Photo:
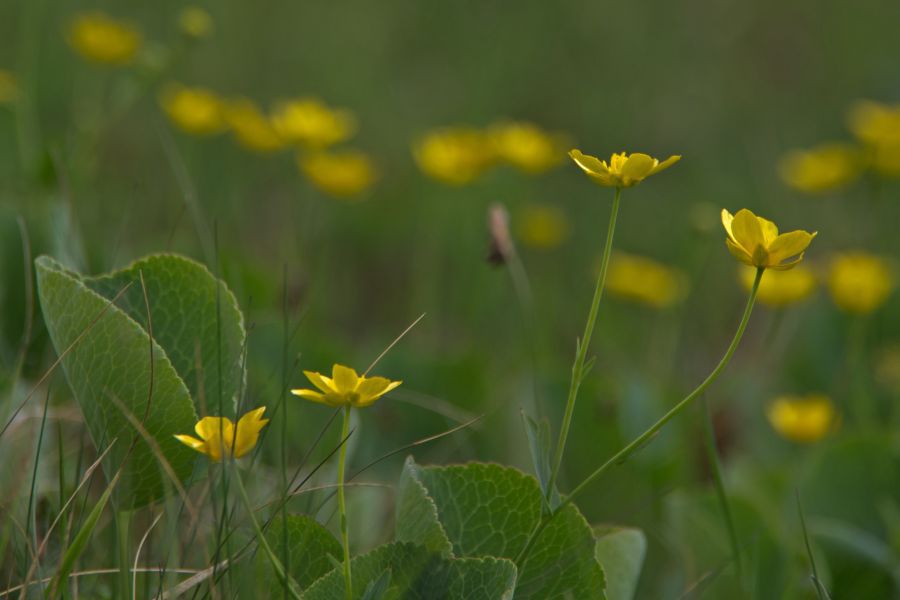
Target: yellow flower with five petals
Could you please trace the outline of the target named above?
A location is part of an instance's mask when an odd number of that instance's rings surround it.
[[[593,156],[583,154],[579,149],[573,149],[568,154],[575,162],[593,181],[603,186],[622,188],[634,186],[646,178],[662,171],[680,160],[681,155],[674,155],[662,162],[646,154],[639,153],[627,154],[623,152],[612,155],[608,164]]]
[[[779,270],[786,270],[792,268],[802,260],[804,252],[818,232],[811,233],[801,230],[797,230],[781,234],[773,222],[757,216],[747,209],[742,209],[733,215],[724,208],[721,215],[723,225],[728,235],[726,244],[731,254],[742,263],[759,268],[769,268]]]
[[[225,458],[239,458],[245,455],[253,449],[257,443],[260,431],[270,420],[261,418],[266,408],[260,407],[245,414],[239,419],[236,425],[229,419],[224,417],[203,417],[195,426],[195,431],[200,439],[195,438],[189,435],[174,435],[176,439],[195,450],[206,455],[215,462],[220,462]]]
[[[305,375],[319,391],[308,389],[292,389],[291,393],[305,399],[335,407],[349,407],[363,408],[372,404],[385,394],[401,385],[403,381],[392,381],[383,377],[367,377],[363,375],[358,375],[354,369],[338,364],[334,364],[331,378],[316,372],[304,371]]]

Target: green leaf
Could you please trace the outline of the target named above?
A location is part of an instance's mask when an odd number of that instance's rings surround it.
[[[117,439],[103,464],[108,477],[121,466],[131,441],[137,436],[136,445],[123,469],[115,495],[120,509],[133,508],[161,498],[167,485],[156,451],[165,457],[176,477],[183,480],[190,474],[195,456],[194,452],[173,438],[174,434],[190,432],[197,418],[190,394],[161,346],[154,339],[152,369],[150,358],[150,337],[138,323],[104,297],[89,289],[76,274],[67,271],[51,258],[43,256],[35,260],[39,295],[48,331],[58,354],[63,355],[62,365],[96,446],[101,447]],[[140,421],[156,447],[149,444],[136,431],[123,409]],[[153,375],[153,396],[148,411],[151,371]]]
[[[312,518],[304,515],[289,515],[284,519],[276,516],[267,529],[265,535],[273,551],[287,571],[302,589],[307,588],[318,579],[333,569],[329,556],[342,557],[342,548],[337,539],[326,529]],[[285,540],[288,544],[285,552]],[[275,575],[269,568],[270,574]],[[274,585],[280,585],[277,581]]]
[[[436,509],[438,522],[451,543],[453,555],[459,557],[489,557],[516,559],[541,519],[542,494],[537,481],[515,469],[492,464],[473,463],[447,467],[419,467],[411,458],[406,461],[404,477],[420,482]],[[594,557],[595,540],[590,527],[575,507],[570,505],[561,511],[544,530],[534,545],[524,565],[520,565],[515,596],[517,600],[524,598],[605,598],[603,571]],[[403,524],[408,513],[398,511],[397,522]]]
[[[397,494],[396,507],[397,518],[395,536],[397,541],[413,542],[423,545],[429,550],[448,557],[452,555],[452,545],[438,519],[437,507],[420,481],[412,475],[411,470],[405,468],[402,472]]]
[[[646,537],[641,529],[631,528],[618,528],[596,527],[595,532],[596,537],[595,556],[597,560],[603,568],[606,579],[606,592],[609,600],[628,600],[633,599],[640,575],[646,551]]]
[[[512,599],[516,578],[516,569],[512,561],[487,557],[482,559],[470,558],[458,559],[446,558],[419,545],[398,542],[382,546],[367,554],[352,559],[352,570],[354,598],[362,598],[370,583],[382,579],[386,570],[391,569],[390,588],[382,597],[394,600],[443,600]],[[304,600],[330,600],[343,597],[345,586],[341,569],[335,569],[318,581],[303,594]]]
[[[522,411],[521,414],[524,422],[535,473],[539,483],[543,498],[547,498],[547,492],[551,478],[550,455],[551,438],[549,421],[546,417],[538,421]],[[560,499],[558,491],[554,489],[550,495],[549,509],[554,510],[560,505]]]

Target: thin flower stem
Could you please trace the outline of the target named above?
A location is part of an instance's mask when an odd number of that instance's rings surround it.
[[[552,465],[551,475],[546,491],[548,501],[551,497],[556,484],[574,412],[575,404],[580,385],[585,375],[584,368],[588,350],[596,322],[600,303],[603,293],[613,241],[620,201],[621,188],[617,187],[612,204],[606,239],[593,298],[583,335],[578,343],[576,356],[572,371],[572,376],[564,415]]]
[[[349,531],[345,499],[345,465],[347,443],[341,444],[338,466],[338,501],[340,517],[340,525],[343,549],[345,588],[347,600],[352,600],[353,595],[352,588],[349,537]],[[349,405],[344,408],[342,425],[341,440],[346,439],[349,434],[349,425],[351,408]]]

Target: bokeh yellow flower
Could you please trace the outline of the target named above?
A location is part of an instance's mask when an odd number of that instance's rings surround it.
[[[570,229],[570,224],[565,212],[557,206],[551,204],[533,203],[523,207],[516,213],[516,230],[517,236],[525,246],[540,249],[551,249],[560,246],[568,237]]]
[[[723,209],[721,213],[722,222],[727,234],[726,244],[731,254],[741,262],[750,266],[780,270],[790,269],[801,261],[805,251],[817,233],[797,230],[779,235],[778,227],[772,222],[757,216],[747,209],[741,209],[734,215]]]
[[[18,83],[14,75],[10,72],[0,68],[0,104],[12,103],[19,97],[19,88]]]
[[[493,164],[496,158],[494,147],[487,135],[478,129],[461,127],[439,129],[430,132],[413,144],[413,156],[418,166],[423,173],[443,183],[459,186],[468,184],[475,180],[489,167]]]
[[[172,122],[182,130],[193,135],[209,135],[220,132],[225,126],[223,105],[219,97],[213,92],[205,88],[197,87],[188,87],[177,84],[170,84],[165,87],[160,96],[160,102],[164,110]]]
[[[262,153],[272,153],[285,147],[286,143],[277,132],[269,119],[253,101],[245,98],[239,98],[226,103],[224,109],[224,116],[236,139],[240,145],[252,151]]]
[[[681,156],[674,155],[662,162],[646,154],[639,153],[627,154],[623,152],[612,155],[609,164],[593,156],[583,154],[579,149],[573,149],[568,154],[574,161],[594,182],[605,186],[622,188],[634,186],[646,178],[659,172],[669,167],[680,160]]]
[[[845,186],[857,178],[860,171],[860,161],[859,150],[847,144],[824,144],[808,150],[794,150],[783,156],[778,165],[779,174],[786,185],[801,192],[812,194],[825,192]]]
[[[93,62],[111,65],[127,65],[133,61],[142,42],[141,33],[129,23],[115,19],[102,12],[91,12],[77,15],[69,25],[67,33],[68,43],[84,58]]]
[[[382,396],[401,385],[403,381],[392,381],[383,377],[368,377],[359,374],[353,369],[342,365],[334,364],[331,379],[317,372],[303,371],[307,378],[319,391],[308,389],[292,389],[291,393],[305,399],[335,407],[342,407],[349,406],[361,408],[371,405]]]
[[[492,126],[489,130],[489,135],[499,158],[527,173],[538,174],[545,172],[560,164],[566,154],[565,149],[568,145],[568,137],[547,132],[532,123],[524,122],[504,122]]]
[[[819,440],[837,427],[839,420],[835,410],[829,398],[821,394],[810,394],[806,396],[797,396],[787,395],[776,397],[766,409],[766,415],[773,429],[781,436],[791,441],[799,443],[812,443]]]
[[[376,168],[368,155],[359,151],[350,150],[338,152],[317,152],[299,155],[298,160],[300,169],[314,187],[330,196],[338,198],[349,198],[358,196],[370,188],[375,182],[377,178]]]
[[[245,414],[239,419],[236,426],[230,419],[223,417],[203,417],[195,426],[195,431],[200,439],[195,438],[189,435],[174,435],[176,439],[195,450],[206,455],[215,462],[220,462],[225,458],[239,458],[245,455],[253,449],[257,443],[260,431],[270,421],[261,417],[267,408],[261,407]]]
[[[863,252],[847,252],[837,256],[832,260],[828,276],[828,287],[835,304],[844,311],[861,314],[869,313],[881,307],[892,292],[895,284],[893,272],[887,261],[877,256]]]
[[[213,33],[214,27],[214,23],[212,18],[206,10],[197,6],[189,6],[182,9],[178,16],[178,25],[181,32],[188,37],[198,39],[204,38],[209,36]]]
[[[281,136],[292,143],[298,143],[314,149],[323,149],[348,139],[356,133],[356,119],[349,110],[331,108],[316,98],[301,98],[280,103],[273,109],[272,120],[273,124]]]
[[[894,105],[888,105],[866,100],[854,104],[848,114],[848,124],[850,129],[859,140],[869,145],[894,144],[900,144],[900,104]]]
[[[900,143],[885,143],[872,146],[869,150],[869,163],[872,169],[878,173],[890,177],[900,177]]]
[[[673,305],[682,299],[687,289],[686,278],[680,270],[663,264],[649,258],[615,251],[610,260],[605,287],[611,296],[645,305],[654,308],[662,309]]]
[[[762,278],[758,291],[757,300],[763,304],[776,308],[780,308],[803,301],[815,291],[817,283],[816,277],[812,270],[802,265],[798,265],[794,268],[786,271],[772,271]],[[740,267],[739,278],[742,285],[748,292],[752,289],[756,274],[756,267]]]

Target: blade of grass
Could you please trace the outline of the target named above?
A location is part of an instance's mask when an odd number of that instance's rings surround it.
[[[830,596],[819,578],[818,572],[809,537],[804,514],[800,498],[799,491],[795,491],[796,502],[805,546],[812,573],[811,578],[815,587],[817,596],[819,600],[831,600]]]

